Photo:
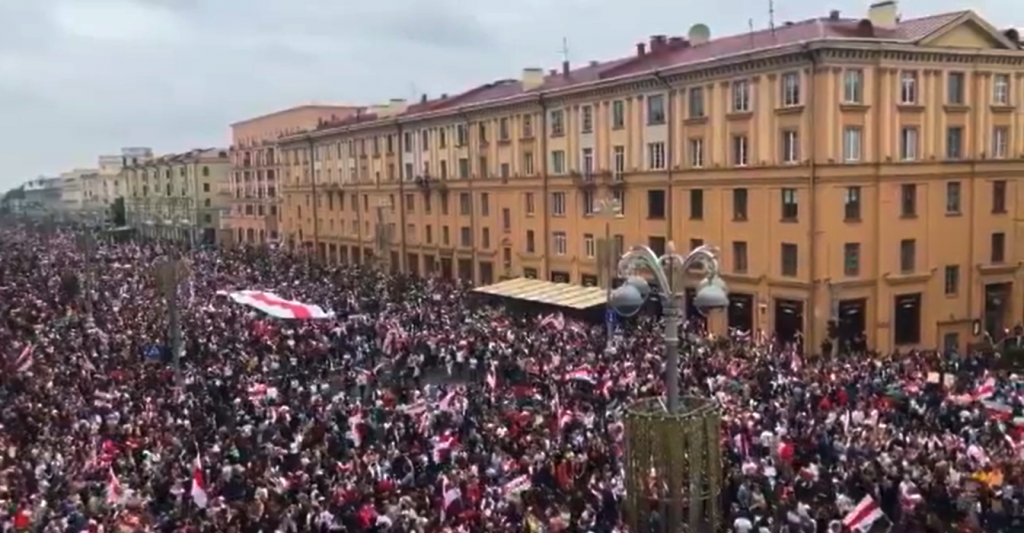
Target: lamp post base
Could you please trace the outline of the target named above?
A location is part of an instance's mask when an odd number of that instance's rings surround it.
[[[683,397],[676,412],[668,412],[663,398],[650,398],[638,401],[627,410],[624,419],[626,441],[624,463],[626,486],[627,521],[633,531],[667,533],[716,531],[722,522],[722,472],[720,436],[720,416],[716,406],[709,398]]]

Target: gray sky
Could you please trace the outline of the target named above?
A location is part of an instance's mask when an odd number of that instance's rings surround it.
[[[41,174],[54,174],[75,166],[94,166],[97,154],[118,152],[121,146],[152,146],[158,153],[229,144],[229,123],[260,114],[308,102],[368,104],[398,97],[417,98],[419,93],[455,93],[495,79],[514,77],[526,66],[553,68],[560,64],[563,37],[568,39],[572,62],[607,59],[632,53],[634,44],[652,34],[682,35],[693,23],[706,22],[717,36],[747,31],[749,18],[759,28],[768,26],[768,0],[731,0],[720,2],[685,2],[678,0],[224,0],[0,0],[0,172],[0,191]],[[902,0],[904,17],[971,8],[998,26],[1023,25],[1019,0],[981,0],[964,4],[951,0]],[[865,14],[869,0],[775,0],[775,22],[806,19],[839,8],[845,16]]]

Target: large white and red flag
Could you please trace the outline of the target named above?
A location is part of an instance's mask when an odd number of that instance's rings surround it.
[[[226,296],[237,303],[249,306],[276,318],[305,320],[310,319],[323,319],[335,317],[334,312],[326,311],[320,306],[282,298],[274,293],[255,290],[243,290],[241,291],[218,291],[218,294]]]
[[[206,490],[200,457],[197,456],[194,463],[192,473],[192,484],[190,493],[193,500],[197,507],[204,509],[208,506],[208,496]]]

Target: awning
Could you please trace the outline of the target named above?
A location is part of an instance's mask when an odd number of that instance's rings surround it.
[[[549,282],[541,280],[526,278],[518,278],[500,282],[492,285],[476,288],[474,292],[573,309],[585,309],[605,304],[607,300],[606,289],[595,287],[584,287],[570,284]]]

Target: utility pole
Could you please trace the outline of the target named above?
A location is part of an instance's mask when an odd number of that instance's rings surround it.
[[[176,380],[178,387],[182,385],[181,359],[183,346],[178,297],[178,289],[182,280],[186,277],[184,264],[177,255],[177,251],[172,247],[168,258],[158,265],[158,278],[164,293],[167,311],[168,328],[167,332]]]
[[[92,255],[95,244],[91,228],[87,227],[79,237],[79,248],[83,255],[82,293],[84,294],[85,302],[85,311],[88,318],[91,319],[93,315],[92,300]]]

